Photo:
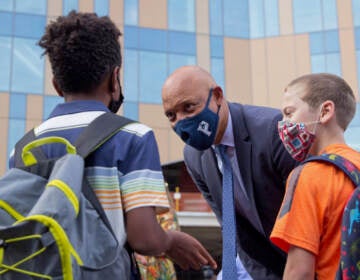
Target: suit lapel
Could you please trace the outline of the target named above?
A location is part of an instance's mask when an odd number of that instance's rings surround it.
[[[252,144],[248,140],[248,131],[244,121],[243,114],[243,109],[242,105],[238,104],[229,103],[229,107],[232,121],[234,138],[236,155],[240,172],[247,195],[250,201],[250,206],[253,217],[261,227],[261,231],[264,233],[260,219],[257,210],[254,194],[254,187],[252,181]]]

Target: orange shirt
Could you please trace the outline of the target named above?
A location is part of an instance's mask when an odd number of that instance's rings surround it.
[[[285,202],[292,198],[292,202],[289,211],[277,218],[270,238],[273,243],[286,252],[288,251],[289,245],[293,245],[308,250],[316,256],[315,272],[318,280],[326,279],[334,279],[339,265],[340,251],[341,221],[344,207],[350,195],[354,189],[354,185],[344,172],[340,170],[335,166],[317,162],[312,162],[305,164],[300,174],[295,190],[287,189],[284,199],[282,209]],[[332,153],[340,155],[349,160],[360,169],[360,153],[343,144],[335,144],[327,147],[322,153]]]

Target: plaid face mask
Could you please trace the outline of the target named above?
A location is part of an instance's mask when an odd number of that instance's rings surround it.
[[[315,139],[315,134],[307,130],[304,123],[294,123],[287,121],[283,120],[278,122],[278,129],[279,135],[286,149],[295,160],[299,161],[303,161],[307,156],[311,147],[311,146]],[[318,123],[317,121],[312,123]]]

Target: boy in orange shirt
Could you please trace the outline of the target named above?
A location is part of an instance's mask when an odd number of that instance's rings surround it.
[[[334,279],[339,265],[340,251],[341,220],[345,205],[354,188],[353,184],[346,174],[335,166],[317,162],[309,162],[304,165],[297,182],[293,188],[287,188],[285,196],[270,238],[273,243],[283,250],[288,253],[284,274],[284,279],[312,279],[323,280]],[[349,85],[340,77],[330,74],[321,73],[305,75],[294,80],[286,87],[283,99],[283,121],[279,122],[279,135],[289,153],[298,161],[303,161],[309,154],[318,155],[325,153],[332,153],[340,155],[352,162],[360,170],[360,153],[352,149],[345,144],[344,135],[345,130],[355,114],[356,102],[353,92]],[[288,187],[292,176],[291,172],[287,182]]]

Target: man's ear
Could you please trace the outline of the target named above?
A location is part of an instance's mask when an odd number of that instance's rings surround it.
[[[220,86],[215,86],[213,89],[213,95],[215,99],[217,104],[220,105],[221,105],[222,101],[224,97],[222,89]]]
[[[52,83],[57,93],[60,97],[64,97],[64,94],[61,90],[57,82],[53,76],[52,81]]]
[[[322,107],[320,114],[320,119],[318,120],[322,123],[326,123],[333,119],[334,118],[336,118],[335,110],[335,106],[334,102],[330,100],[325,100],[327,101],[323,102]]]
[[[109,86],[110,92],[114,92],[118,91],[119,83],[118,83],[120,68],[119,66],[116,66],[111,74],[111,76],[109,80]]]

